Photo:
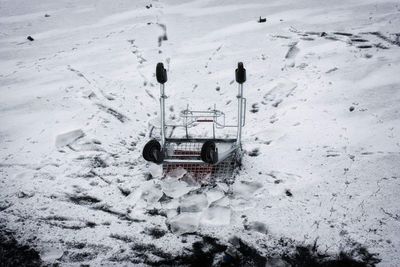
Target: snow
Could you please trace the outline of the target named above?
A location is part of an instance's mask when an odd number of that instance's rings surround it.
[[[299,1],[192,1],[171,0],[150,2],[146,1],[72,1],[0,1],[0,224],[15,233],[17,241],[33,246],[47,263],[105,265],[143,263],[141,249],[151,247],[155,258],[168,254],[177,256],[208,234],[228,245],[233,235],[264,255],[278,251],[277,240],[287,238],[300,245],[313,245],[316,240],[319,250],[334,256],[358,243],[382,259],[378,266],[395,266],[400,264],[400,211],[399,207],[400,177],[400,45],[399,41],[400,5],[394,1]],[[162,61],[168,70],[167,95],[167,118],[172,121],[187,104],[194,109],[205,109],[215,104],[226,113],[228,125],[236,120],[236,89],[234,70],[238,61],[243,61],[248,74],[243,93],[247,99],[246,125],[243,133],[245,154],[242,167],[231,186],[221,182],[211,186],[199,186],[183,179],[185,170],[178,170],[172,176],[161,179],[161,167],[144,162],[141,150],[151,135],[157,136],[159,118],[158,87],[154,74],[156,63]],[[259,16],[268,18],[265,23],[257,23]],[[233,132],[218,131],[219,138]],[[196,134],[207,134],[203,129]]]

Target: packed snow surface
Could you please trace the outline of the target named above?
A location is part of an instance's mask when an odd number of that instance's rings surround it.
[[[236,1],[230,0],[202,1],[161,0],[157,1],[33,0],[12,1],[0,0],[0,222],[3,228],[14,232],[17,241],[34,247],[45,263],[80,264],[153,264],[181,254],[203,237],[211,237],[227,247],[245,243],[264,256],[279,255],[279,239],[295,245],[317,245],[319,251],[333,256],[361,245],[380,259],[379,266],[400,266],[400,2],[387,0],[320,1],[308,0]],[[179,112],[188,104],[195,109],[213,108],[214,103],[227,114],[227,124],[236,122],[236,85],[233,72],[240,60],[248,71],[243,93],[247,99],[246,125],[243,132],[244,163],[232,185],[221,181],[213,185],[203,186],[184,179],[185,169],[179,169],[164,179],[159,166],[146,163],[140,154],[144,144],[159,131],[159,89],[154,75],[156,62],[164,62],[169,80],[166,84],[167,120],[179,122]],[[208,133],[204,129],[191,133],[205,138]],[[218,130],[219,137],[227,137],[232,131]],[[284,263],[274,256],[271,262]],[[262,23],[258,22],[260,16],[267,19]]]

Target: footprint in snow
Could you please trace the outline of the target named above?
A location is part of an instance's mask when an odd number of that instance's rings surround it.
[[[257,157],[260,153],[258,148],[255,148],[249,152],[248,155],[251,157]]]
[[[275,183],[273,184],[281,184],[296,183],[299,179],[303,178],[302,177],[296,174],[282,172],[276,171],[272,171],[268,173],[267,172],[267,176],[268,180],[272,178],[272,181],[270,181]]]
[[[264,95],[262,104],[266,105],[270,103],[272,107],[277,107],[281,104],[284,99],[289,97],[297,87],[297,83],[293,82],[289,80],[280,80],[273,84],[271,89]]]
[[[389,49],[391,45],[400,46],[400,41],[399,34],[397,33],[382,34],[381,32],[362,32],[358,34],[346,32],[334,32],[330,33],[324,32],[306,32],[304,33],[297,31],[298,35],[302,36],[300,39],[305,40],[304,38],[309,38],[304,36],[315,35],[319,37],[322,37],[328,40],[339,41],[345,42],[352,46],[354,45],[360,49],[369,49],[373,48],[384,49]],[[363,38],[360,36],[370,36],[367,38]]]
[[[252,104],[250,111],[252,113],[256,113],[260,110],[259,109],[258,103],[253,103],[255,104]]]
[[[285,59],[291,59],[295,58],[295,57],[298,53],[300,50],[297,46],[298,42],[294,42],[290,44],[289,43],[289,48],[285,56]]]

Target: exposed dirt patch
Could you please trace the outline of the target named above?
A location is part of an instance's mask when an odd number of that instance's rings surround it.
[[[381,261],[377,258],[375,254],[369,253],[365,248],[358,244],[357,244],[355,248],[348,252],[342,252],[338,255],[333,257],[320,253],[317,249],[316,245],[312,246],[297,246],[294,254],[290,255],[284,255],[282,258],[291,266],[314,266],[337,267],[359,267],[374,266]]]
[[[312,246],[296,246],[289,252],[284,252],[280,255],[264,255],[255,248],[235,236],[227,243],[223,243],[217,239],[209,236],[202,236],[200,241],[194,242],[191,249],[178,256],[173,256],[167,253],[163,253],[159,249],[152,245],[142,245],[136,244],[131,247],[136,256],[144,256],[144,262],[152,266],[164,266],[166,265],[183,266],[277,266],[316,267],[331,267],[335,266],[358,267],[372,267],[381,261],[375,255],[368,252],[367,249],[356,243],[353,244],[353,249],[346,252],[342,252],[337,255],[331,255],[325,254],[318,250],[316,243]],[[280,245],[284,248],[294,246],[294,241],[281,239]],[[145,252],[155,255],[159,257],[157,261],[151,260],[153,259],[141,253]]]
[[[26,245],[19,244],[14,238],[12,233],[8,231],[0,229],[0,266],[41,266],[42,263],[38,252],[32,248]]]
[[[153,227],[149,228],[147,228],[144,232],[144,233],[149,235],[156,239],[163,237],[167,232],[164,230],[159,228]]]

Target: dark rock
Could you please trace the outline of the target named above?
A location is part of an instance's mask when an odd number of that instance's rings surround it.
[[[267,19],[266,18],[262,18],[260,15],[258,22],[259,23],[265,23]]]
[[[286,196],[290,197],[294,196],[293,195],[289,189],[286,189],[285,192]]]

